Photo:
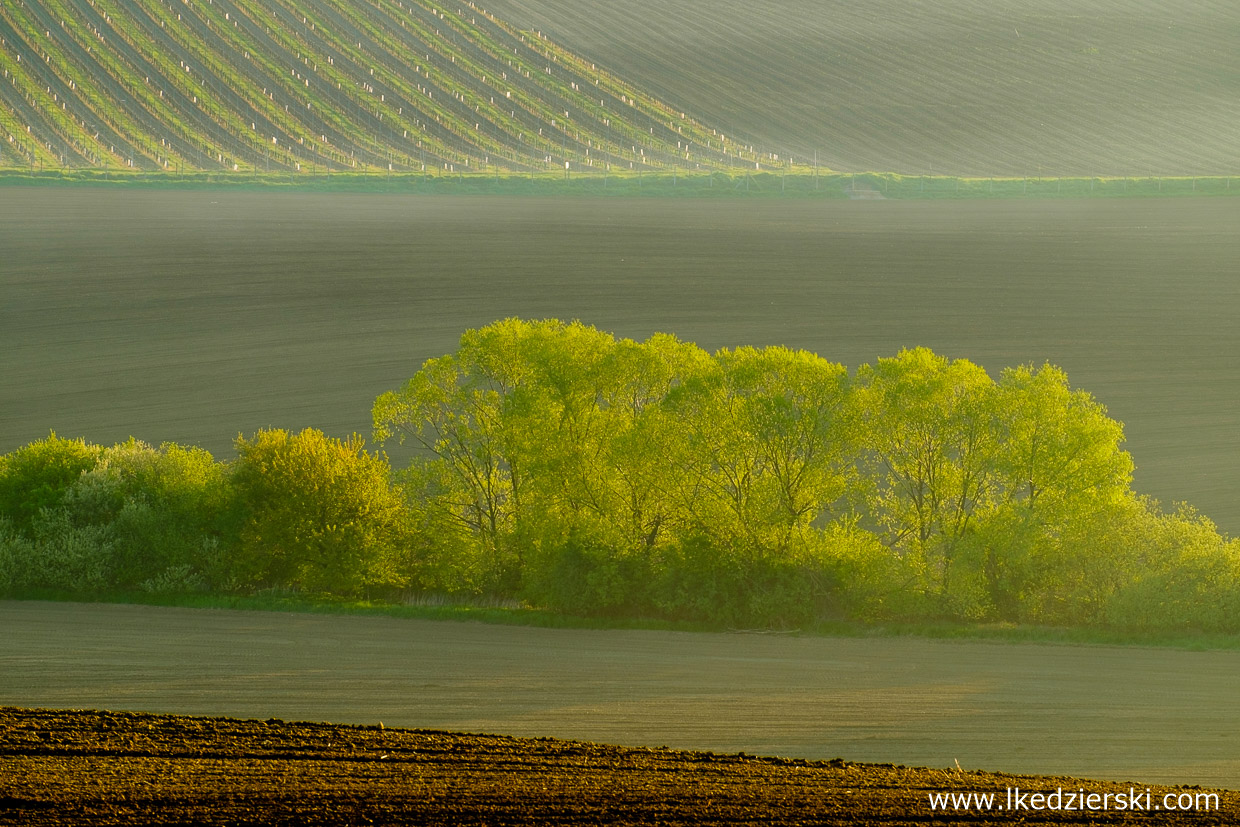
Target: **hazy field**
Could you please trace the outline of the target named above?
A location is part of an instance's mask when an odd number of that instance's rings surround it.
[[[426,358],[452,351],[462,330],[508,316],[577,318],[627,337],[667,330],[707,348],[778,343],[810,349],[851,367],[917,344],[976,361],[992,372],[1016,363],[1053,361],[1126,423],[1140,491],[1196,504],[1230,532],[1240,531],[1234,500],[1240,488],[1240,286],[1234,269],[1240,258],[1240,202],[1230,199],[912,203],[908,202],[769,202],[473,198],[7,189],[0,211],[0,452],[55,431],[107,443],[128,437],[198,443],[226,457],[236,434],[267,426],[368,433],[374,396],[407,380]]]
[[[1,705],[136,710],[386,725],[582,739],[612,743],[926,766],[1047,774],[1236,788],[1239,765],[1229,736],[1240,724],[1234,697],[1240,654],[1090,646],[1014,645],[890,638],[869,640],[638,631],[558,630],[394,619],[102,605],[0,602]]]
[[[1240,6],[1230,0],[941,0],[921,4],[895,0],[715,0],[708,4],[686,0],[490,0],[483,6],[518,25],[536,28],[724,132],[751,137],[770,151],[808,156],[816,150],[822,163],[841,169],[982,175],[1067,174],[1217,174],[1236,170],[1240,162],[1235,136],[1240,123],[1240,74],[1234,45],[1240,33]]]

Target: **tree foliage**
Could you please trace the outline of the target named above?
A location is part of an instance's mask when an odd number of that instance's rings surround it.
[[[24,535],[30,535],[41,511],[58,507],[69,488],[87,471],[95,466],[101,449],[80,439],[74,440],[60,438],[52,431],[47,438],[30,443],[0,458],[0,514],[6,515],[16,530]]]
[[[354,595],[368,588],[392,586],[399,581],[393,562],[403,520],[402,498],[392,486],[386,458],[366,451],[364,440],[356,435],[343,440],[327,437],[320,431],[308,428],[297,434],[278,429],[258,431],[252,438],[237,438],[238,459],[232,477],[245,512],[231,569],[235,575],[255,584],[296,586],[311,591]]]
[[[615,339],[578,323],[508,320],[463,335],[458,353],[428,362],[403,390],[381,396],[375,407],[376,438],[412,437],[426,450],[407,474],[421,485],[417,497],[453,531],[444,533],[440,572],[451,581],[453,560],[462,568],[456,581],[579,612],[651,612],[732,622],[786,622],[809,616],[903,614],[1063,623],[1100,622],[1112,601],[1143,567],[1147,507],[1129,489],[1133,461],[1122,448],[1123,428],[1055,366],[1010,368],[996,381],[968,360],[952,361],[921,347],[861,367],[855,376],[813,354],[780,347],[724,349],[713,355],[664,335],[642,342]],[[476,560],[495,561],[490,577],[475,577]]]
[[[917,347],[860,367],[854,374],[811,353],[777,346],[706,351],[662,333],[641,342],[616,338],[578,322],[508,320],[464,333],[457,352],[427,361],[402,388],[379,396],[374,407],[375,437],[415,446],[411,465],[393,474],[383,454],[368,452],[362,439],[268,430],[237,439],[237,460],[219,463],[201,449],[130,441],[107,448],[51,436],[0,458],[0,590],[285,589],[352,596],[398,589],[503,598],[579,614],[664,616],[735,626],[797,626],[828,618],[943,618],[1223,631],[1240,629],[1240,550],[1186,505],[1168,513],[1131,490],[1132,459],[1123,449],[1123,430],[1088,393],[1071,387],[1063,371],[1051,365],[1005,368],[995,380],[977,365]]]

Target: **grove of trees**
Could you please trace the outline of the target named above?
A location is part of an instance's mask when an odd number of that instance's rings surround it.
[[[415,446],[414,461],[396,472],[356,436],[334,440],[317,431],[265,431],[237,440],[237,459],[221,463],[199,448],[129,442],[107,448],[52,436],[0,457],[0,591],[293,591],[397,598],[410,593],[503,597],[566,613],[701,620],[720,625],[799,626],[827,619],[948,619],[1240,632],[1240,542],[1224,539],[1209,520],[1184,505],[1170,513],[1131,490],[1132,458],[1122,449],[1123,430],[1087,392],[1071,388],[1064,372],[1050,365],[1007,368],[994,378],[974,364],[914,348],[850,372],[813,354],[781,347],[724,349],[712,354],[663,333],[635,343],[575,322],[509,320],[465,332],[455,353],[427,361],[404,387],[378,397],[374,407],[375,440]]]

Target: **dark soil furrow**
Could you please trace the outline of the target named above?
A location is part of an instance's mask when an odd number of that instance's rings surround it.
[[[819,762],[643,748],[637,749],[577,742],[415,730],[103,712],[0,708],[0,824],[79,825],[174,823],[219,824],[667,824],[911,824],[1066,823],[1222,824],[1231,821],[1240,793],[1219,791],[1217,808],[1179,812],[1065,812],[1048,810],[1001,813],[966,809],[935,813],[927,802],[930,792],[994,792],[1002,803],[1009,788],[1125,793],[1131,784],[859,764],[838,760]],[[1199,788],[1148,788],[1154,802],[1168,791],[1202,793]],[[56,743],[39,753],[31,741]],[[118,750],[117,743],[142,745]]]

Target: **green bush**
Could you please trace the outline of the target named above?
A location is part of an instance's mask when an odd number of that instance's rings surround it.
[[[208,591],[206,580],[190,565],[184,564],[171,566],[158,575],[142,582],[138,587],[143,591],[154,594],[185,594]]]
[[[107,590],[112,584],[111,562],[113,546],[107,527],[95,525],[77,526],[66,509],[43,509],[33,526],[34,539],[29,548],[29,556],[19,562],[17,586],[89,594]]]
[[[9,593],[23,585],[24,567],[33,555],[33,542],[18,532],[9,518],[0,515],[0,594]]]
[[[41,510],[58,508],[70,487],[86,472],[95,466],[101,450],[98,446],[88,444],[81,440],[62,439],[52,431],[47,438],[30,443],[0,458],[0,516],[7,516],[16,530],[30,538]]]
[[[229,571],[243,583],[258,586],[289,587],[345,595],[398,586],[402,580],[395,567],[397,545],[402,535],[404,501],[392,484],[390,469],[384,455],[368,453],[360,436],[342,440],[327,437],[319,430],[307,429],[295,435],[283,430],[261,430],[251,439],[237,438],[238,455],[232,478],[244,512],[239,541],[229,562]]]
[[[226,467],[201,448],[164,444],[157,449],[134,439],[101,451],[96,465],[82,475],[65,494],[64,505],[76,525],[107,527],[113,548],[112,573],[114,586],[130,589],[168,570],[189,567],[200,577],[221,585],[227,574],[219,570],[217,556],[208,552],[234,531],[234,500]]]
[[[648,549],[625,549],[614,533],[600,527],[577,526],[560,536],[542,536],[535,542],[529,542],[523,581],[523,591],[528,602],[555,610],[582,616],[629,616],[649,614],[655,609],[650,593],[651,571]]]
[[[1232,633],[1240,632],[1240,540],[1224,541],[1211,521],[1185,505],[1172,514],[1149,513],[1142,549],[1147,559],[1131,580],[1115,591],[1106,607],[1106,621],[1113,626],[1150,631],[1170,631]]]

